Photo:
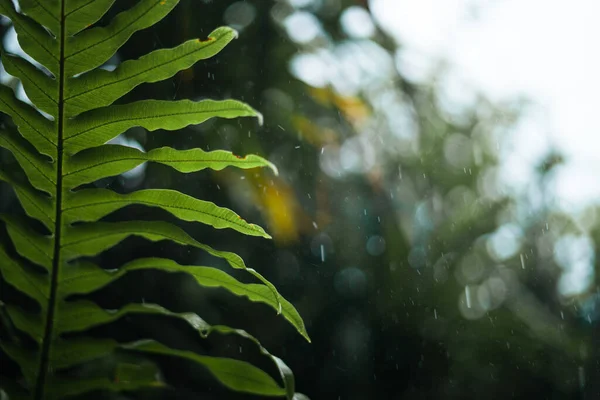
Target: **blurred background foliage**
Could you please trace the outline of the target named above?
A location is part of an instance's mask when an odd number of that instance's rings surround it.
[[[271,352],[283,358],[295,372],[298,389],[313,399],[504,399],[509,398],[598,399],[598,298],[596,250],[600,237],[596,206],[568,215],[550,201],[548,181],[563,161],[559,150],[547,155],[536,171],[536,179],[525,194],[510,193],[498,180],[500,145],[529,103],[522,99],[498,105],[479,95],[474,107],[455,104],[440,85],[444,64],[427,84],[417,83],[395,66],[400,44],[377,25],[366,0],[183,0],[174,13],[154,27],[134,36],[106,67],[162,47],[170,47],[192,37],[203,37],[223,23],[238,29],[241,37],[216,57],[175,76],[170,82],[140,86],[123,101],[147,97],[162,99],[238,98],[264,113],[264,126],[245,120],[209,122],[173,133],[131,130],[118,141],[149,150],[166,144],[181,148],[227,149],[239,154],[257,153],[279,165],[279,177],[267,171],[228,171],[179,175],[160,165],[147,165],[99,184],[124,192],[138,187],[168,187],[233,208],[250,221],[263,224],[275,239],[270,242],[186,225],[198,238],[221,249],[233,249],[274,283],[304,316],[313,344],[306,343],[279,318],[259,305],[248,305],[216,290],[191,291],[192,283],[181,278],[144,274],[99,293],[108,308],[118,298],[146,302],[159,297],[175,311],[196,311],[209,322],[240,326],[259,337]],[[101,257],[105,264],[120,265],[136,254],[170,255],[181,262],[215,263],[204,255],[174,246],[131,239]],[[179,369],[166,363],[165,378],[183,389],[163,395],[172,398],[240,398],[214,387],[197,368]],[[194,343],[198,337],[182,334],[179,328],[140,318],[122,322],[111,329],[125,339],[150,330],[162,340]],[[215,338],[197,346],[202,351],[251,359],[259,356],[233,338]],[[157,218],[157,210],[132,206],[115,217]],[[0,206],[4,211],[18,207],[8,186],[0,186]],[[4,43],[10,51],[14,35],[4,20]],[[17,83],[1,69],[2,80],[20,90]],[[134,1],[121,0],[112,11],[129,7]],[[12,163],[9,153],[1,152],[2,163]]]

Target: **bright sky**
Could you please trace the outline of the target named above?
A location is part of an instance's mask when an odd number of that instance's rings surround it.
[[[600,200],[600,128],[598,122],[600,111],[600,49],[597,42],[600,37],[600,1],[594,0],[371,0],[372,11],[381,24],[404,45],[402,59],[426,69],[434,60],[447,59],[455,68],[454,76],[459,76],[493,99],[510,99],[522,93],[539,105],[536,111],[526,116],[520,128],[515,131],[510,141],[510,150],[505,162],[505,169],[516,188],[526,183],[533,165],[552,144],[567,156],[567,165],[559,172],[556,182],[557,193],[567,209]]]

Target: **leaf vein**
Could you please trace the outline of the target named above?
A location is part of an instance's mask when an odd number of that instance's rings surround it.
[[[124,157],[116,160],[112,160],[99,163],[95,164],[76,170],[66,173],[64,176],[75,174],[107,164],[118,162],[134,160],[139,160],[149,162],[166,163],[170,163],[174,164],[179,163],[186,163],[201,162],[212,163],[237,164],[243,164],[248,162],[245,160],[230,160],[226,161],[218,159],[178,159],[174,160],[167,158],[163,158],[149,159],[146,157]]]
[[[137,18],[129,24],[120,30],[114,33],[110,36],[105,38],[104,39],[84,48],[81,49],[67,56],[63,59],[66,60],[101,44],[108,41],[127,29],[138,21],[151,11],[155,7],[159,4],[165,0],[158,0],[154,5],[149,8]]]
[[[196,209],[189,207],[162,204],[158,202],[154,202],[145,200],[129,200],[131,199],[123,199],[108,201],[99,202],[70,207],[63,210],[66,211],[81,208],[117,203],[122,203],[137,204],[155,206],[162,208],[170,208],[191,211],[207,215],[226,222],[229,222],[242,228],[249,228],[252,230],[256,230],[252,223],[244,224],[238,221],[230,220],[226,218],[213,213]]]
[[[51,51],[42,43],[38,41],[36,35],[30,33],[27,29],[24,24],[20,24],[20,26],[27,37],[31,38],[49,55],[53,60],[58,62],[58,59],[56,55]]]
[[[54,186],[56,185],[56,184],[55,180],[54,182],[51,177],[45,174],[37,165],[37,164],[30,159],[27,154],[19,150],[16,146],[12,146],[12,147],[11,151],[15,151],[28,161],[30,165],[34,167],[40,174],[42,176]]]
[[[72,95],[65,98],[65,102],[89,93],[103,88],[109,86],[117,84],[136,77],[143,74],[175,62],[179,60],[211,46],[218,41],[214,40],[207,44],[203,47],[186,53],[180,56],[175,58],[171,58],[167,61],[163,63],[156,65],[151,68],[142,70],[134,74],[125,77],[121,79],[106,83],[102,85],[88,89],[78,93]]]
[[[22,120],[34,131],[45,140],[51,144],[52,144],[52,146],[56,148],[58,146],[54,143],[31,124],[29,123],[27,119],[22,116],[17,110],[12,107],[5,101],[1,98],[0,97],[0,101],[4,104],[12,111]]]
[[[16,229],[14,232],[18,234],[28,242],[33,247],[40,252],[47,258],[51,261],[52,261],[52,257],[46,253],[46,251],[41,248],[33,241],[32,241],[28,235],[24,234],[19,230],[21,229]]]
[[[14,187],[14,190],[20,192],[26,199],[30,201],[30,203],[52,222],[55,222],[53,217],[49,215],[39,206],[25,190]]]
[[[47,9],[39,0],[35,0],[39,7],[44,10],[47,14],[51,16],[51,18],[55,20],[57,22],[59,22],[58,18]]]
[[[27,72],[22,69],[15,62],[14,66],[26,77],[26,79],[30,82],[41,92],[50,100],[55,104],[58,105],[58,101],[56,100],[32,79],[31,79],[27,73]]]
[[[80,10],[81,9],[86,7],[93,3],[96,0],[91,0],[86,3],[76,8],[65,14],[65,18],[69,17],[72,14]]]
[[[237,108],[233,107],[228,107],[230,108],[214,109],[203,111],[190,111],[175,113],[165,113],[165,114],[142,117],[124,118],[108,122],[94,126],[82,131],[72,135],[65,139],[65,143],[66,142],[88,132],[111,125],[117,124],[123,122],[135,121],[139,120],[141,121],[155,119],[163,119],[161,118],[180,116],[196,114],[204,114],[217,113],[226,111],[237,110],[244,110],[246,109],[241,107]]]

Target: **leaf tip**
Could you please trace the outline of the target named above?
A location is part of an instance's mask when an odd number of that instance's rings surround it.
[[[305,330],[303,333],[302,331],[302,336],[305,338],[308,343],[312,343],[312,341],[307,332]]]

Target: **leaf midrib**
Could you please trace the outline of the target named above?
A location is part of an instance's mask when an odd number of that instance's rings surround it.
[[[63,178],[62,173],[64,160],[63,147],[64,112],[65,60],[66,27],[65,8],[65,0],[60,0],[60,28],[59,36],[60,40],[59,53],[59,81],[57,130],[56,189],[54,243],[54,247],[50,281],[50,293],[47,311],[41,352],[39,362],[34,398],[36,400],[43,400],[45,396],[45,387],[50,367],[49,362],[54,326],[54,317],[56,309],[59,276],[61,265],[61,256],[62,214],[62,204]]]

